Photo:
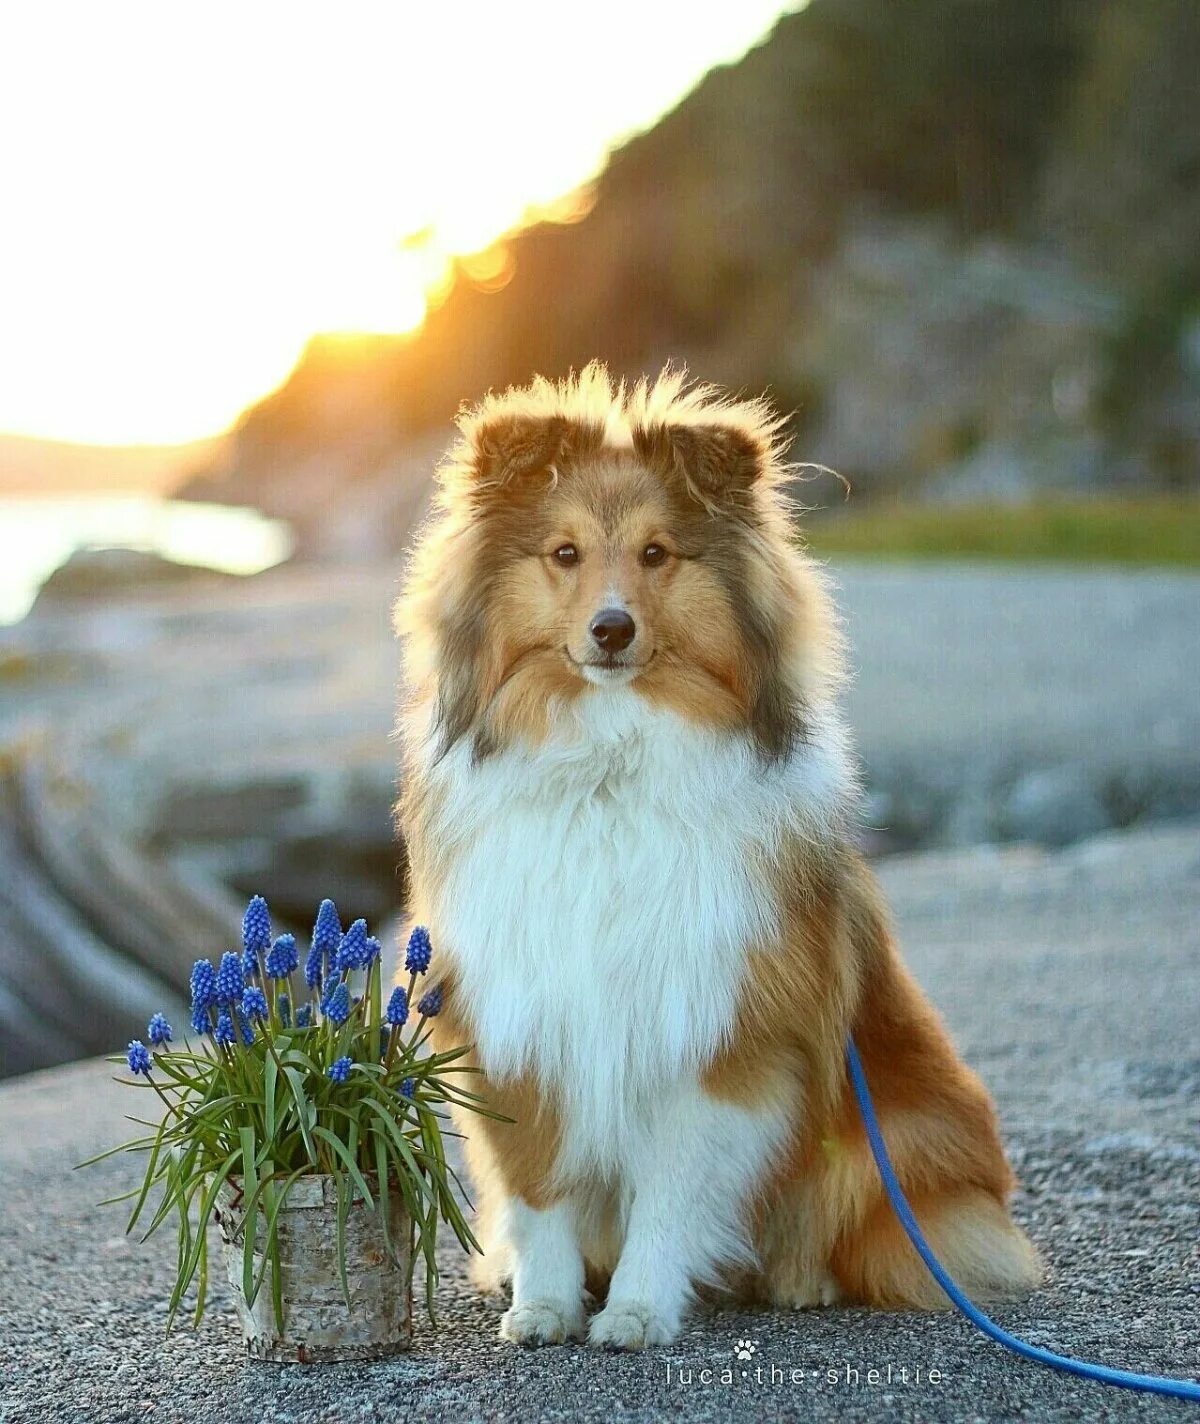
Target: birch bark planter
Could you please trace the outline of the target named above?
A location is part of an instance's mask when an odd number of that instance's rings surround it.
[[[345,1229],[346,1272],[351,1306],[348,1310],[337,1265],[337,1197],[333,1177],[312,1174],[295,1180],[277,1220],[284,1321],[281,1333],[275,1318],[270,1264],[253,1305],[243,1294],[242,1192],[236,1179],[227,1180],[219,1190],[215,1214],[222,1233],[227,1275],[238,1306],[247,1354],[256,1359],[297,1363],[370,1360],[406,1351],[411,1345],[412,1324],[410,1220],[397,1187],[390,1188],[388,1223],[391,1249],[387,1245],[379,1215],[356,1193],[348,1212]],[[267,1221],[260,1207],[256,1241],[255,1274],[261,1268]]]

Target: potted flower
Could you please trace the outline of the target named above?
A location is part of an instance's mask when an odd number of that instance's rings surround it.
[[[373,1358],[406,1349],[411,1341],[411,1274],[418,1255],[425,1261],[427,1310],[433,1318],[438,1222],[448,1223],[465,1250],[479,1249],[454,1193],[461,1186],[445,1156],[442,1123],[451,1104],[486,1113],[482,1100],[457,1081],[466,1049],[427,1052],[428,1022],[442,1008],[441,986],[418,989],[430,968],[431,944],[423,927],[414,928],[405,953],[408,981],[383,996],[380,944],[358,919],[343,932],[334,903],[322,902],[303,967],[293,935],[273,937],[266,901],[255,896],[244,915],[242,952],[197,962],[191,976],[191,1027],[195,1037],[177,1046],[171,1025],[158,1013],[122,1059],[138,1085],[161,1101],[162,1121],[136,1118],[149,1132],[92,1160],[123,1152],[149,1153],[141,1187],[112,1200],[134,1200],[128,1229],[148,1220],[144,1240],[173,1216],[178,1236],[177,1268],[166,1327],[170,1329],[192,1282],[196,1283],[194,1322],[205,1313],[209,1269],[208,1223],[216,1220],[249,1354],[257,1358],[300,1362]]]

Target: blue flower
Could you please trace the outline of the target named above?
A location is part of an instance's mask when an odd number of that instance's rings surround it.
[[[279,993],[276,1000],[276,1009],[281,1025],[285,1028],[290,1028],[292,1018],[290,997],[285,993]]]
[[[389,1046],[391,1030],[387,1024],[380,1024],[379,1035],[379,1055],[381,1059],[385,1057]]]
[[[159,1047],[170,1043],[172,1039],[172,1030],[171,1026],[162,1013],[155,1013],[150,1019],[147,1030],[147,1036],[152,1046]]]
[[[243,1042],[247,1047],[253,1044],[256,1036],[252,1024],[240,1008],[235,1007],[234,1013]]]
[[[296,1011],[295,1018],[295,1024],[297,1028],[306,1029],[310,1027],[312,1023],[313,1006],[310,1001],[300,1005]]]
[[[432,948],[428,931],[423,925],[418,925],[413,928],[409,938],[406,952],[405,967],[410,973],[426,973],[431,960]]]
[[[398,1027],[404,1025],[408,1018],[409,1006],[407,993],[402,987],[398,986],[393,990],[386,1007],[385,1018],[387,1023]]]
[[[218,1015],[213,1037],[218,1044],[225,1047],[233,1046],[235,1040],[235,1036],[232,1018],[227,1010],[223,1009]]]
[[[266,953],[271,944],[271,922],[266,900],[260,895],[255,895],[249,903],[243,919],[242,932],[242,942],[244,951],[248,954]]]
[[[216,975],[212,964],[207,958],[195,961],[190,980],[193,1010],[207,1009],[216,1003]]]
[[[304,971],[306,983],[310,989],[320,986],[341,940],[343,932],[336,908],[332,900],[326,899],[321,903],[313,930],[310,950],[306,958]]]
[[[321,1006],[322,1013],[332,1022],[339,1025],[345,1022],[349,1015],[351,1006],[349,991],[345,983],[340,981],[325,999]]]
[[[295,937],[290,934],[285,934],[277,938],[266,958],[266,975],[277,980],[285,978],[298,967],[298,953]]]
[[[341,972],[348,972],[365,967],[368,959],[366,921],[361,918],[353,922],[342,938],[336,951],[335,968]]]
[[[201,1008],[194,1005],[191,1012],[191,1026],[194,1032],[201,1035],[211,1032],[210,1010],[206,1008]]]
[[[262,988],[253,986],[246,988],[243,994],[241,1005],[241,1012],[247,1019],[264,1018],[268,1016],[268,1006],[266,996]]]
[[[343,935],[343,931],[336,907],[332,900],[326,899],[321,902],[312,935],[312,945],[326,956],[333,956]]]
[[[425,1017],[433,1017],[439,1014],[443,1005],[443,987],[439,984],[426,992],[419,1001],[417,1007],[419,1013]]]
[[[238,954],[234,952],[226,952],[222,957],[216,977],[216,1002],[220,1005],[230,1005],[240,1001],[245,985],[242,963]]]
[[[380,957],[382,950],[382,946],[379,940],[374,937],[368,937],[364,943],[365,955],[364,968],[369,968],[376,959]]]
[[[260,978],[260,965],[257,951],[248,950],[243,953],[241,960],[243,975],[246,981]]]
[[[350,1056],[344,1056],[337,1059],[327,1070],[327,1077],[336,1082],[344,1082],[347,1078],[355,1061]]]
[[[414,1098],[416,1083],[414,1077],[407,1077],[401,1083],[398,1090],[401,1095],[410,1099]]]
[[[129,1043],[127,1051],[127,1064],[131,1073],[149,1076],[152,1066],[152,1061],[150,1053],[141,1041],[135,1039]]]

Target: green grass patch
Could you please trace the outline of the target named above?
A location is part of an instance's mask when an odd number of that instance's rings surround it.
[[[857,513],[812,514],[803,521],[807,542],[814,555],[877,556],[902,559],[965,558],[1007,561],[1110,563],[1144,566],[1200,567],[1200,498],[1146,497],[1081,501],[1049,501],[1023,506],[941,506],[881,504]]]

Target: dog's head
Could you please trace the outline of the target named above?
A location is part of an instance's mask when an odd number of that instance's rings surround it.
[[[766,756],[783,755],[801,730],[805,689],[800,667],[822,617],[823,601],[794,546],[777,492],[781,469],[777,440],[779,422],[763,402],[731,402],[668,375],[631,393],[612,389],[603,372],[591,367],[578,380],[558,386],[545,382],[489,400],[461,420],[462,438],[443,473],[445,516],[437,536],[419,558],[404,622],[411,634],[423,619],[432,620],[430,650],[444,744],[470,733],[480,754],[518,734],[536,740],[545,735],[555,707],[600,689],[624,686],[693,720],[749,731]]]

